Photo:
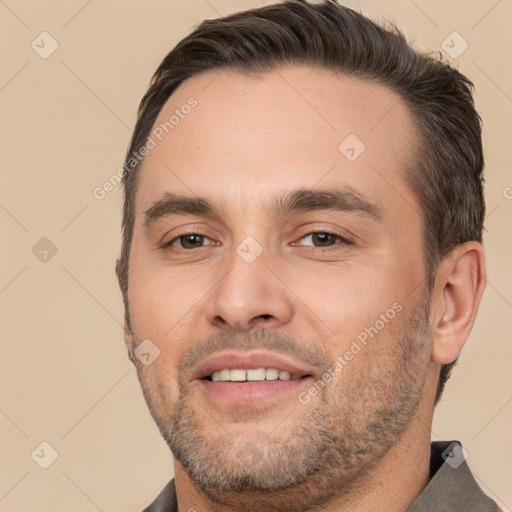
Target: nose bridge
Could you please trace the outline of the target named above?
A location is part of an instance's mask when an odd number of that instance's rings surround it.
[[[284,286],[268,267],[268,258],[266,252],[260,244],[252,237],[246,237],[233,251],[226,266],[226,271],[218,284],[209,295],[206,311],[208,321],[218,326],[229,327],[236,330],[246,330],[258,325],[266,325],[275,327],[289,321],[292,315],[292,304]]]

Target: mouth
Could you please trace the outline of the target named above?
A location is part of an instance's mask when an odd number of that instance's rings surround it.
[[[272,398],[276,399],[283,398],[291,392],[296,391],[306,383],[310,384],[313,379],[313,368],[299,363],[281,355],[257,352],[234,352],[219,354],[208,359],[201,364],[192,375],[193,379],[199,382],[208,399],[231,404],[249,404],[259,403]]]
[[[282,381],[295,380],[310,376],[308,375],[292,374],[285,370],[280,370],[276,368],[265,368],[240,369],[230,369],[228,368],[215,371],[210,375],[203,378],[206,380],[216,382],[250,382],[273,381],[279,380]]]

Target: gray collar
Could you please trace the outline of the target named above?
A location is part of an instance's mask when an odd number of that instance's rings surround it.
[[[410,507],[407,512],[499,512],[500,510],[494,501],[485,495],[474,478],[465,460],[460,442],[456,441],[439,441],[431,443],[430,474],[431,478],[429,483]],[[142,512],[178,512],[175,483],[173,478],[165,487],[151,505]]]

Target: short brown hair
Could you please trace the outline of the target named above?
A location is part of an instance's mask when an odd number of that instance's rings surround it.
[[[482,187],[483,157],[481,134],[481,120],[474,107],[471,81],[447,63],[410,47],[402,33],[394,26],[381,26],[358,13],[331,0],[318,4],[311,4],[304,0],[290,0],[283,3],[237,13],[223,18],[204,21],[166,56],[154,74],[147,92],[140,103],[137,121],[125,162],[143,146],[163,105],[182,82],[198,73],[215,69],[229,69],[248,74],[266,72],[287,64],[307,65],[322,68],[386,86],[398,94],[411,113],[420,137],[416,159],[405,176],[421,207],[424,222],[423,239],[428,291],[432,288],[438,263],[457,245],[472,240],[481,242],[485,209]],[[138,184],[140,162],[131,167],[125,164],[124,184],[123,237],[121,253],[116,269],[124,301],[126,326],[131,330],[127,291],[128,285],[129,256],[134,226],[134,199]],[[436,404],[440,397],[455,361],[442,367],[436,395]]]

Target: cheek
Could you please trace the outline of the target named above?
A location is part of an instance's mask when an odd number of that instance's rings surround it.
[[[133,327],[139,336],[161,339],[175,338],[172,334],[183,329],[202,306],[201,299],[206,291],[202,282],[196,281],[193,274],[190,270],[179,272],[161,268],[148,270],[141,272],[133,272],[133,279],[130,279],[129,293],[130,311]]]
[[[165,425],[169,428],[168,422],[173,415],[173,409],[169,406],[175,404],[179,395],[179,388],[177,376],[172,366],[172,362],[166,356],[165,352],[162,352],[161,356],[154,360],[150,366],[138,365],[137,370],[143,393],[151,412],[159,418],[157,422],[160,425]]]
[[[147,398],[157,407],[160,399],[166,396],[175,396],[178,390],[177,377],[177,369],[182,353],[197,325],[193,322],[194,314],[200,306],[200,294],[198,290],[179,282],[179,278],[174,279],[169,273],[146,268],[142,271],[134,271],[129,284],[129,296],[131,323],[139,343],[146,339],[150,340],[158,347],[159,353],[158,357],[148,366],[139,365],[138,370],[141,380],[144,384],[145,393],[152,395]]]
[[[325,334],[329,351],[336,355],[361,333],[379,322],[378,327],[381,326],[380,316],[390,310],[389,317],[395,317],[394,304],[399,303],[404,295],[399,279],[390,272],[384,272],[382,267],[361,266],[355,263],[336,267],[327,267],[310,272],[295,268],[286,272],[283,279],[298,298],[296,316],[307,317],[315,324],[326,328],[321,330]]]

